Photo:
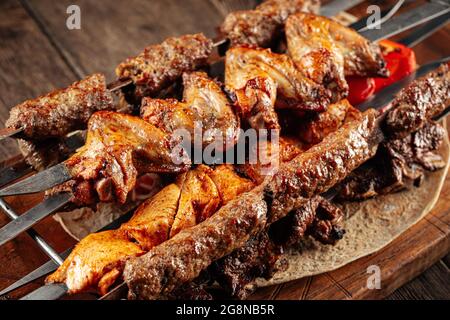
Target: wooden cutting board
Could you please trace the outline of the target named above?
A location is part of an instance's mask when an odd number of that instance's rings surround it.
[[[7,117],[9,106],[57,87],[63,87],[87,73],[99,71],[106,72],[111,79],[113,66],[124,57],[140,50],[149,42],[158,42],[167,36],[184,33],[206,31],[209,36],[214,36],[214,28],[223,18],[223,11],[199,1],[179,1],[171,0],[144,2],[138,7],[129,6],[124,2],[105,2],[100,6],[95,2],[81,0],[77,1],[89,14],[84,17],[83,32],[69,32],[62,27],[66,7],[75,1],[29,0],[25,1],[3,0],[0,4],[0,34],[4,43],[0,50],[0,67],[4,74],[0,81],[0,123],[4,122]],[[352,299],[383,298],[422,272],[450,251],[450,177],[447,176],[441,196],[435,207],[426,217],[381,251],[356,261],[338,270],[317,276],[302,279],[281,285],[261,289],[253,295],[252,299]],[[0,248],[0,288],[6,287],[49,259],[27,234],[22,234]],[[76,243],[50,216],[37,225],[34,229],[41,235],[60,253]],[[449,54],[447,44],[450,39],[448,29],[431,38],[415,49],[420,64]],[[42,199],[42,195],[19,196],[5,199],[18,214],[34,206]],[[382,277],[380,290],[367,290],[367,267],[371,265],[380,265]],[[0,159],[5,159],[17,153],[12,142],[0,145]],[[42,285],[41,279],[11,294],[11,298],[18,298]],[[362,16],[367,6],[362,5],[352,11],[353,15]],[[10,221],[4,214],[0,214],[0,227]],[[210,19],[197,19],[196,14],[206,15]],[[76,298],[95,298],[95,295],[83,295]],[[177,7],[187,2],[186,11]],[[385,6],[396,1],[384,1]],[[126,47],[119,43],[127,43]]]

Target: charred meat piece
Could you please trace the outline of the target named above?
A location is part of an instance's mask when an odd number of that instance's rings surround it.
[[[310,236],[324,244],[329,244],[333,245],[342,238],[345,232],[340,225],[343,218],[343,211],[321,196],[316,196],[299,208],[294,210],[285,217],[270,226],[270,234],[275,243],[279,244],[286,248],[294,246],[304,239],[305,236]]]
[[[190,166],[190,159],[181,147],[178,153],[173,152],[178,142],[173,140],[170,135],[162,131],[138,117],[114,112],[102,111],[94,114],[89,121],[86,143],[79,151],[65,162],[77,186],[88,184],[94,188],[100,201],[107,202],[115,199],[119,203],[125,203],[128,194],[134,187],[138,175],[151,172],[179,172],[186,171]],[[86,198],[80,194],[81,189],[74,188],[76,198]]]
[[[226,149],[234,146],[237,140],[240,126],[238,117],[234,114],[233,109],[226,96],[219,85],[208,77],[206,73],[202,72],[183,73],[184,94],[182,102],[172,99],[163,100],[159,99],[144,98],[142,103],[141,112],[141,117],[150,123],[167,132],[172,132],[179,129],[187,130],[193,142],[194,139],[195,122],[201,124],[203,147],[213,144],[217,145],[218,149]]]
[[[434,171],[445,167],[446,163],[438,153],[436,153],[443,141],[445,135],[445,131],[441,125],[434,123],[428,123],[418,131],[403,138],[386,141],[381,145],[375,157],[366,164],[353,172],[343,183],[340,189],[339,198],[346,200],[361,200],[373,197],[382,194],[386,194],[396,192],[414,186],[420,185],[424,178],[425,170]]]
[[[152,45],[145,48],[144,52],[135,57],[127,59],[116,68],[116,74],[120,80],[132,79],[135,86],[134,94],[139,99],[145,96],[153,96],[182,76],[184,72],[195,70],[205,65],[212,50],[212,41],[201,34],[193,34],[169,38],[160,44]]]
[[[331,104],[325,112],[319,113],[311,113],[303,115],[302,119],[296,121],[299,121],[296,134],[306,145],[315,145],[321,141],[329,134],[335,131],[343,125],[343,124],[361,117],[361,112],[355,108],[345,99],[334,104]]]
[[[334,244],[343,237],[344,231],[339,225],[344,213],[340,209],[319,196],[313,198],[300,208],[295,210],[282,219],[271,225],[269,229],[263,231],[247,242],[246,245],[227,256],[217,261],[209,268],[212,280],[217,280],[221,286],[231,298],[244,299],[254,291],[253,281],[257,278],[271,279],[275,272],[286,270],[289,262],[282,255],[286,249],[296,246],[300,242],[307,236],[311,236],[324,244]]]
[[[227,16],[220,29],[222,35],[230,40],[231,46],[244,45],[255,45],[261,47],[267,47],[273,44],[276,39],[282,34],[284,24],[286,20],[291,14],[302,11],[313,12],[319,12],[320,1],[314,0],[267,0],[253,10],[237,11],[231,13]]]
[[[380,140],[380,131],[376,121],[376,112],[372,110],[364,113],[361,119],[348,123],[307,152],[301,154],[289,162],[282,165],[279,172],[268,181],[228,203],[210,218],[199,224],[181,232],[171,239],[154,248],[141,257],[129,260],[124,271],[124,277],[129,287],[129,297],[135,299],[154,299],[166,294],[198,277],[201,272],[214,262],[238,249],[254,236],[276,221],[287,215],[291,211],[306,203],[314,196],[324,192],[342,180],[351,172],[374,155]]]
[[[423,126],[431,119],[441,113],[450,103],[450,62],[440,66],[440,68],[415,81],[409,86],[401,91],[392,104],[391,111],[387,114],[386,121],[386,128],[391,135],[395,138],[405,137],[413,131],[417,130]]]
[[[75,293],[84,290],[92,289],[100,291],[103,295],[107,293],[108,289],[118,278],[121,274],[126,260],[133,256],[141,255],[144,253],[137,244],[128,241],[128,240],[121,231],[106,231],[92,234],[83,239],[74,249],[58,270],[47,278],[47,283],[66,283],[69,293]]]
[[[280,129],[274,108],[287,108],[305,111],[324,111],[331,102],[331,93],[326,90],[318,84],[304,76],[287,55],[273,53],[268,49],[240,47],[229,49],[226,56],[225,77],[226,89],[230,94],[238,111],[243,118],[247,118],[251,126],[256,129],[262,128],[273,129]]]
[[[6,123],[6,127],[17,129],[23,128],[25,130],[21,134],[24,139],[31,140],[39,140],[62,137],[73,131],[86,128],[89,119],[94,112],[102,110],[115,110],[111,93],[107,89],[104,75],[100,74],[95,74],[73,84],[67,88],[55,91],[44,96],[31,100],[26,101],[12,108],[10,112],[10,116]]]
[[[281,257],[283,250],[282,246],[274,243],[270,238],[268,232],[265,230],[256,235],[241,248],[214,263],[210,268],[213,279],[218,281],[220,285],[232,298],[245,299],[253,290],[252,282],[259,277],[270,279],[276,271],[283,270],[287,265]]]
[[[299,13],[289,17],[286,23],[286,34],[289,53],[299,68],[312,79],[332,89],[341,98],[345,97],[348,91],[348,87],[344,76],[388,76],[384,60],[379,45],[371,42],[360,35],[354,30],[344,26],[328,18],[306,13]]]

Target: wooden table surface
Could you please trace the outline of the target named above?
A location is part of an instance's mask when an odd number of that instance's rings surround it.
[[[92,72],[104,72],[109,80],[114,80],[114,67],[126,57],[137,53],[148,44],[159,42],[168,37],[187,33],[204,32],[207,36],[214,37],[216,28],[229,10],[243,4],[251,5],[255,0],[154,0],[150,1],[140,0],[121,1],[117,0],[1,0],[0,5],[0,128],[4,125],[10,107],[26,99],[40,95],[59,87],[64,87]],[[48,260],[27,234],[23,234],[0,249],[0,290]],[[388,299],[424,298],[429,299],[450,299],[450,254],[448,254],[419,276],[390,295]],[[446,27],[414,48],[420,63],[450,55],[450,28]],[[75,243],[52,218],[47,218],[36,226],[36,230],[58,251],[62,251]],[[67,9],[72,3],[81,7],[81,30],[70,30],[66,27]],[[0,144],[0,163],[19,155],[14,140],[9,140]],[[13,199],[11,205],[25,209],[35,205],[35,198],[26,196]],[[17,297],[41,285],[43,281],[37,281],[12,295]],[[364,15],[369,1],[349,11],[358,16]],[[10,220],[0,213],[0,227]],[[370,1],[385,6],[397,1]],[[449,192],[447,182],[445,192]]]

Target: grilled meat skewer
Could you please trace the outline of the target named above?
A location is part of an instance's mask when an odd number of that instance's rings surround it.
[[[274,43],[274,41],[283,31],[284,24],[287,18],[292,14],[303,11],[315,13],[318,13],[320,6],[320,1],[314,0],[267,0],[253,10],[236,11],[229,14],[225,19],[220,28],[221,35],[229,40],[231,47],[242,45],[253,45],[261,47],[268,47]]]

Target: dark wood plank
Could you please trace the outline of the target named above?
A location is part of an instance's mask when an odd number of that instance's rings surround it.
[[[425,272],[415,279],[396,291],[386,299],[393,300],[404,300],[415,299],[413,300],[422,299],[426,300],[443,299],[448,300],[450,297],[450,271],[442,260],[434,265]]]
[[[5,0],[0,2],[0,37],[2,41],[0,48],[0,68],[2,72],[0,79],[0,122],[2,126],[8,115],[8,111],[11,106],[24,100],[48,92],[54,88],[64,86],[74,81],[76,77],[67,67],[55,49],[39,29],[35,22],[17,0]],[[2,264],[0,271],[0,287],[3,288],[48,260],[31,238],[24,233],[17,238],[0,248],[0,260]],[[40,224],[36,229],[60,252],[74,242],[51,217]],[[36,204],[41,199],[34,196],[25,196],[10,203],[20,213]],[[15,147],[15,141],[11,140],[7,143],[1,142],[0,162],[18,153]],[[0,217],[0,227],[10,220],[1,212]],[[17,291],[17,297],[25,291]]]
[[[64,54],[73,67],[81,74],[100,72],[106,73],[109,79],[113,79],[115,66],[125,58],[139,53],[145,46],[162,41],[167,37],[190,33],[202,32],[211,37],[215,37],[215,27],[219,25],[222,20],[222,14],[212,2],[191,0],[182,1],[170,0],[145,1],[133,0],[124,2],[108,1],[68,0],[57,1],[47,0],[27,0],[26,2],[37,18]],[[81,30],[67,30],[66,25],[66,8],[71,4],[79,5],[81,9]]]
[[[3,126],[9,115],[10,107],[24,100],[47,92],[57,87],[65,86],[77,78],[69,70],[50,43],[40,31],[34,21],[29,16],[18,1],[10,0],[0,1],[0,36],[2,43],[0,50],[0,68],[2,72],[0,79],[0,126]],[[0,143],[0,162],[8,159],[18,153],[13,139]]]

